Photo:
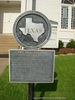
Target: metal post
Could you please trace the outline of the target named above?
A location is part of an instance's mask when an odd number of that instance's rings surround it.
[[[27,92],[29,92],[28,96],[28,100],[34,100],[34,83],[30,83],[28,84],[29,88],[28,86],[29,91]],[[32,10],[35,10],[36,8],[36,0],[32,0]]]
[[[28,97],[29,99],[27,100],[34,100],[34,83],[30,83],[27,85],[29,85],[28,89],[29,87],[29,93]]]
[[[35,12],[36,8],[36,0],[32,0],[32,10],[34,10]]]

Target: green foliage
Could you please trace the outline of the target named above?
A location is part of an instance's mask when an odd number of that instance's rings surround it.
[[[63,48],[64,43],[60,40],[59,41],[59,48]]]
[[[66,47],[69,48],[75,48],[75,40],[71,39],[73,40],[70,40],[70,43],[69,41]]]

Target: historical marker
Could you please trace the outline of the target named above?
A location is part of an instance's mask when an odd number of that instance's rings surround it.
[[[45,16],[39,12],[35,11],[29,11],[27,12],[26,12],[20,15],[16,20],[14,24],[13,31],[15,37],[17,41],[22,47],[26,48],[26,50],[10,50],[10,74],[9,72],[10,76],[10,81],[13,82],[18,82],[35,83],[52,83],[54,78],[53,79],[54,75],[54,51],[52,50],[40,50],[36,48],[40,48],[49,40],[51,33],[51,26],[49,21],[46,16]]]
[[[27,11],[19,16],[16,20],[13,27],[13,33],[16,39],[16,40],[20,45],[22,47],[26,48],[26,50],[19,49],[15,50],[10,50],[9,57],[10,57],[9,62],[9,81],[12,82],[29,83],[29,100],[34,100],[34,83],[53,83],[54,79],[54,50],[42,50],[38,48],[40,48],[45,44],[47,43],[50,38],[51,34],[51,26],[49,21],[47,17],[41,13],[36,11]]]
[[[39,48],[45,44],[48,40],[50,38],[51,32],[51,26],[49,21],[46,16],[39,12],[35,11],[30,11],[26,12],[20,15],[16,20],[14,24],[13,31],[15,37],[17,41],[22,47],[29,48]]]

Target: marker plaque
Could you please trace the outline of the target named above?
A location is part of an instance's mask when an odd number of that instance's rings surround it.
[[[35,50],[36,51],[32,50],[34,51],[29,50],[31,51],[27,50],[11,50],[10,53],[10,66],[11,64],[10,71],[10,81],[13,82],[20,82],[35,83],[52,83],[54,78],[53,79],[54,75],[54,67],[53,69],[54,65],[54,51],[46,50],[37,50],[39,51]]]

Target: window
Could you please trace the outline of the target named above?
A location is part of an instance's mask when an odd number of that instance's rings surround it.
[[[63,29],[67,29],[68,27],[68,7],[62,7],[61,16],[61,28]]]
[[[74,29],[75,29],[75,7],[72,7],[72,13],[71,24],[71,28]]]

